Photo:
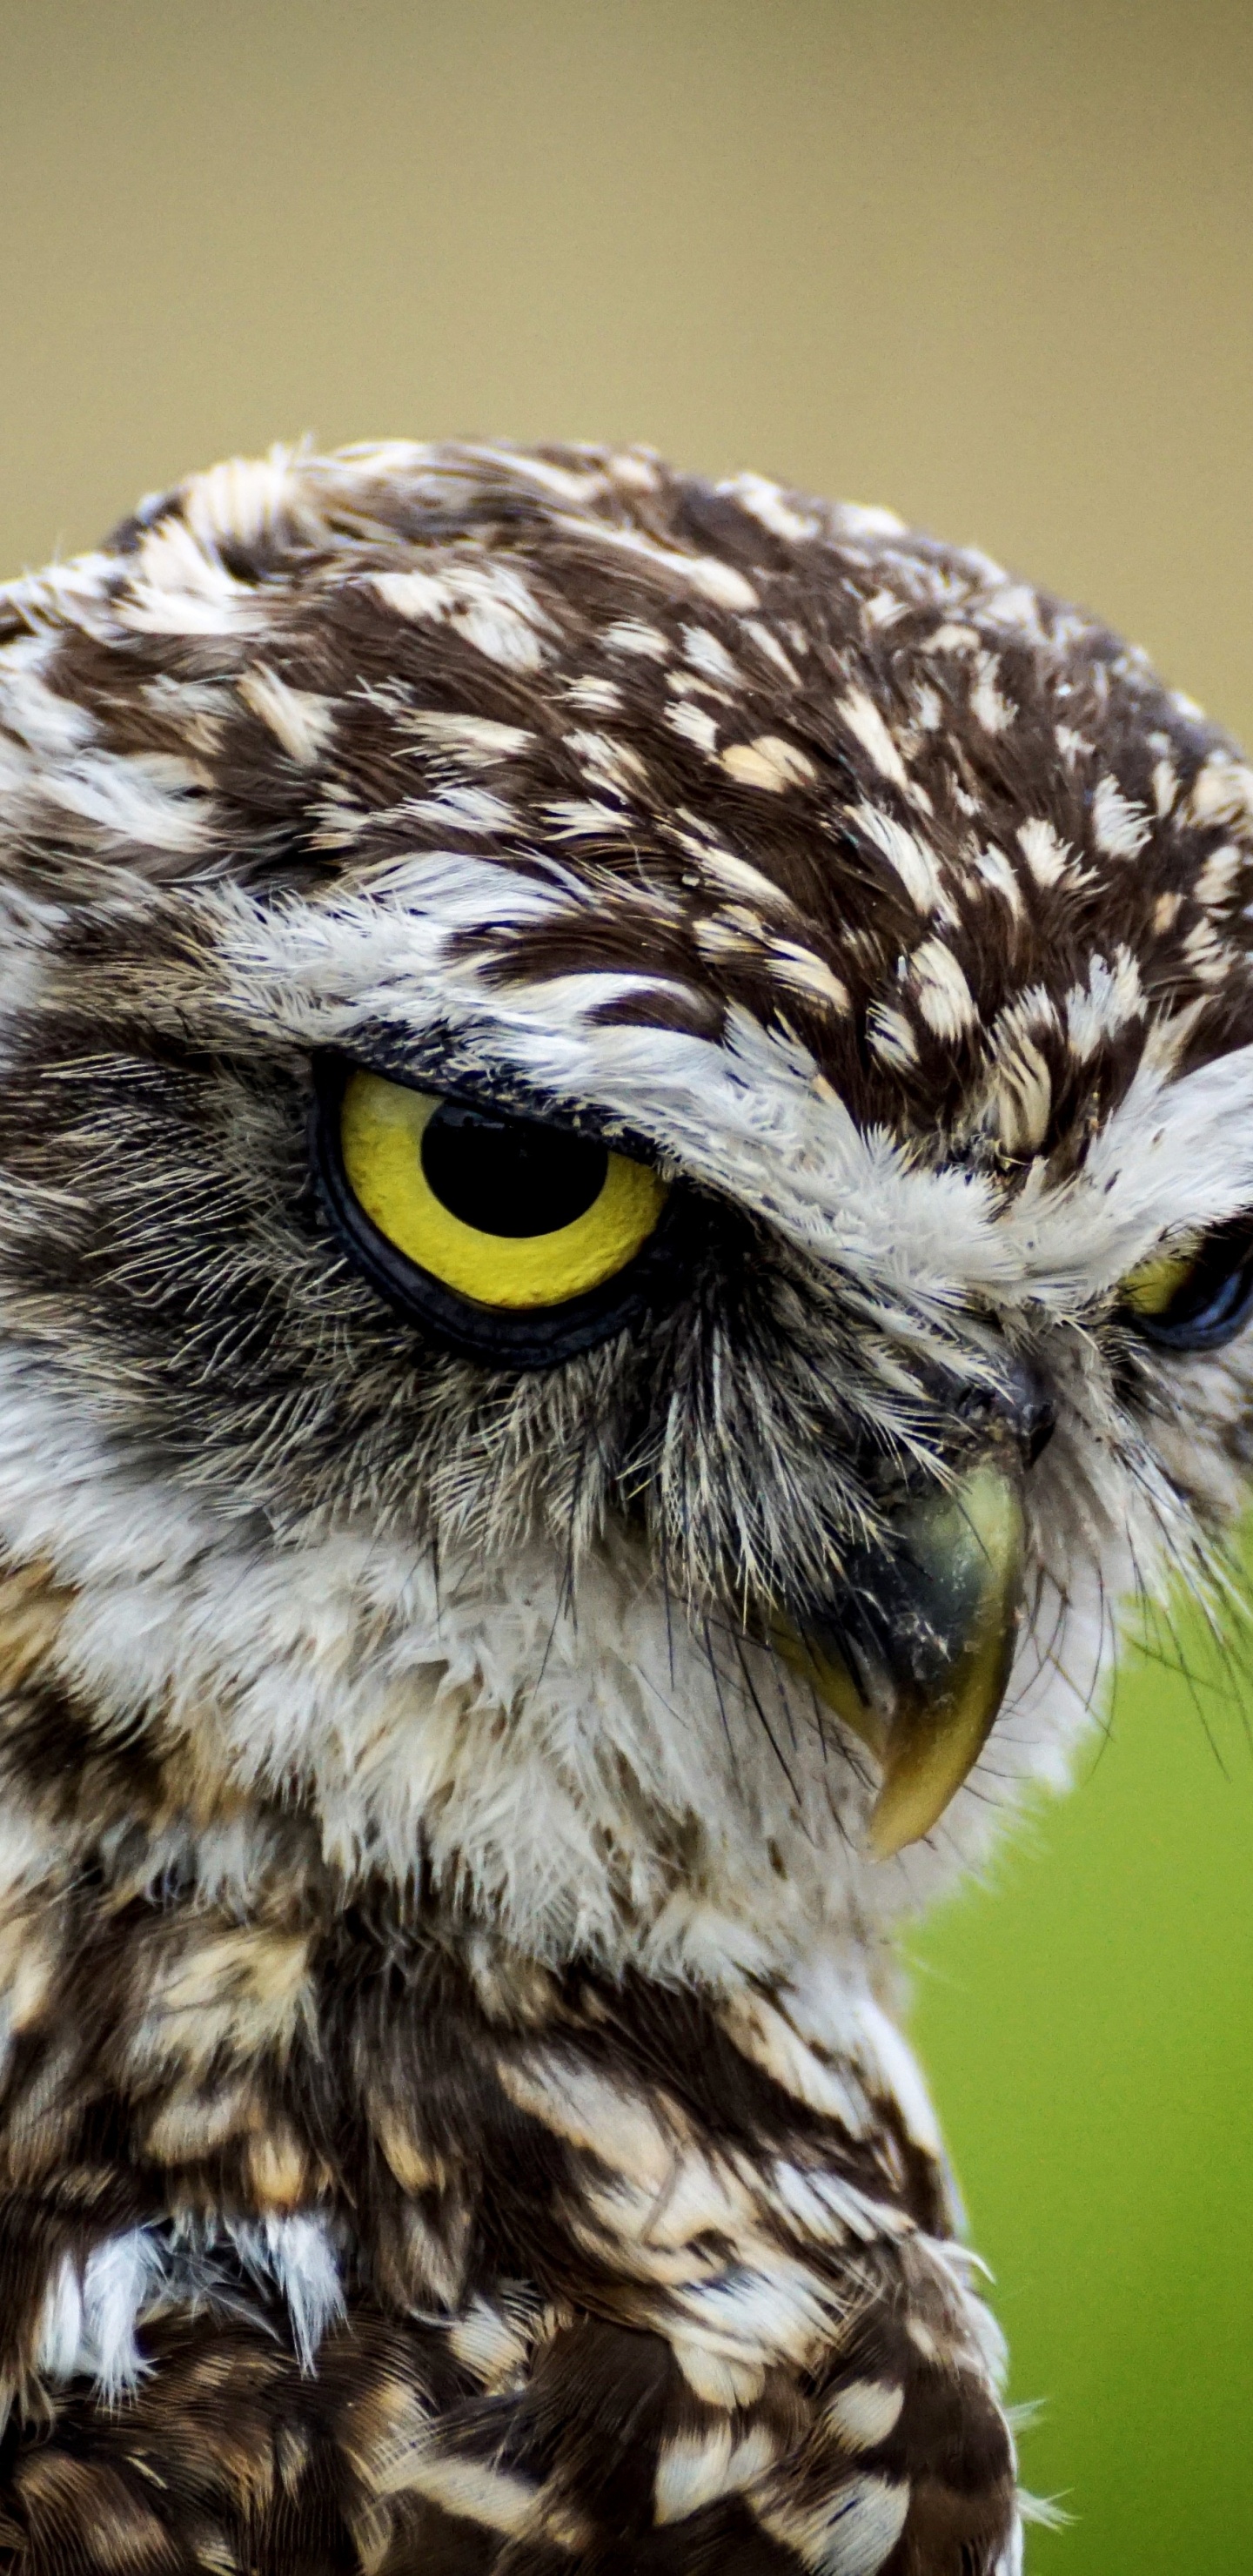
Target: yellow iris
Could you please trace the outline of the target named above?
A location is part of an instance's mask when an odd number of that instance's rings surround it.
[[[501,1232],[491,1230],[491,1204],[475,1203],[485,1223],[471,1223],[446,1205],[429,1178],[423,1148],[427,1129],[445,1104],[439,1095],[424,1093],[356,1068],[345,1085],[340,1114],[340,1141],[344,1172],[359,1204],[377,1229],[403,1256],[457,1294],[488,1307],[522,1310],[561,1305],[600,1286],[621,1271],[654,1232],[668,1191],[652,1168],[610,1151],[592,1168],[597,1194],[572,1220],[545,1231],[525,1232],[503,1210]],[[530,1122],[518,1121],[519,1136],[539,1133]],[[553,1131],[553,1152],[560,1154],[564,1140]],[[475,1139],[470,1135],[464,1151],[472,1159]]]
[[[1151,1256],[1133,1270],[1121,1284],[1121,1301],[1134,1313],[1148,1317],[1164,1316],[1188,1280],[1195,1266],[1197,1251],[1196,1243],[1192,1242]]]

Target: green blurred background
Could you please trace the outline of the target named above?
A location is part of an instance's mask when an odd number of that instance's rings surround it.
[[[0,567],[15,569],[91,541],[140,494],[221,453],[285,438],[457,433],[641,437],[711,471],[746,465],[901,510],[1100,607],[1221,718],[1253,738],[1253,7],[1241,5],[923,5],[884,0],[12,0],[0,0]],[[1070,1805],[1033,1822],[988,1889],[957,1902],[918,1945],[918,2024],[1015,2356],[1015,2396],[1046,2401],[1025,2465],[1037,2491],[1065,2494],[1073,2527],[1032,2543],[1040,2576],[1242,2576],[1253,2561],[1253,1890],[1253,1773],[1242,1694],[1210,1656],[1194,1689],[1157,1663],[1128,1672],[1105,1746]]]

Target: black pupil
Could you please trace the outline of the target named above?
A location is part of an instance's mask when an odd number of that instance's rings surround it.
[[[1163,1320],[1168,1324],[1202,1323],[1215,1329],[1237,1311],[1248,1292],[1253,1249],[1249,1239],[1249,1222],[1243,1219],[1216,1231],[1201,1251],[1190,1273],[1168,1305]]]
[[[1161,1315],[1140,1319],[1138,1327],[1143,1336],[1160,1347],[1185,1352],[1199,1352],[1220,1347],[1244,1327],[1253,1308],[1253,1226],[1247,1214],[1213,1231]]]
[[[421,1168],[434,1195],[451,1214],[474,1229],[504,1238],[532,1237],[562,1229],[587,1212],[603,1190],[608,1166],[608,1150],[598,1143],[528,1120],[509,1117],[453,1101],[444,1101],[428,1121],[421,1142]]]

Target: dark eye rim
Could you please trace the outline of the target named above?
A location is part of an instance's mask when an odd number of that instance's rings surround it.
[[[1203,1243],[1192,1272],[1173,1303],[1160,1317],[1127,1312],[1125,1320],[1138,1337],[1155,1348],[1185,1354],[1201,1354],[1221,1347],[1235,1339],[1253,1316],[1253,1215],[1244,1215],[1217,1229]]]
[[[353,1192],[343,1165],[339,1115],[346,1083],[354,1070],[377,1068],[334,1052],[320,1051],[313,1056],[313,1100],[310,1125],[310,1164],[323,1209],[342,1249],[375,1290],[401,1317],[459,1356],[523,1372],[553,1367],[676,1304],[688,1283],[699,1231],[699,1210],[693,1194],[673,1188],[652,1236],[622,1271],[596,1289],[560,1305],[514,1312],[479,1306],[409,1260],[376,1227]],[[439,1092],[439,1078],[425,1069],[411,1081],[414,1088]],[[406,1077],[389,1065],[385,1079],[400,1081]]]

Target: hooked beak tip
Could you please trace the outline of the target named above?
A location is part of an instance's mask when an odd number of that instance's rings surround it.
[[[914,1671],[896,1679],[884,1708],[872,1709],[844,1666],[806,1646],[808,1666],[821,1695],[876,1757],[882,1774],[867,1826],[867,1848],[876,1859],[888,1860],[932,1832],[980,1758],[1002,1703],[1013,1660],[1019,1619],[1024,1545],[1024,1522],[1020,1478],[992,1458],[977,1465],[951,1490],[915,1504],[899,1523],[900,1547],[932,1637],[940,1641],[937,1667],[921,1678]]]

